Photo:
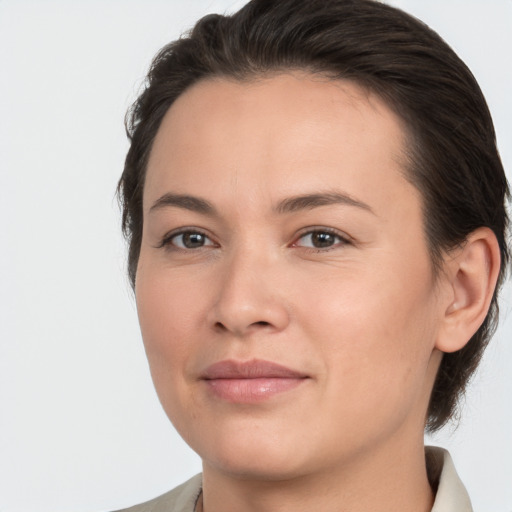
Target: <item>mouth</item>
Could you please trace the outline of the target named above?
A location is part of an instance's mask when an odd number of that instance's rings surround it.
[[[267,400],[274,396],[296,388],[309,379],[309,376],[303,373],[269,361],[257,360],[242,362],[231,360],[226,360],[211,365],[201,374],[200,378],[206,385],[209,391],[215,396],[223,400],[235,403],[255,403]]]

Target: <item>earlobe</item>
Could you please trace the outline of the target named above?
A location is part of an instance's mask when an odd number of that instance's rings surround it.
[[[455,250],[446,266],[446,277],[448,281],[446,285],[450,287],[450,299],[445,310],[442,324],[435,347],[444,352],[454,352],[464,347],[482,324],[487,314],[494,292],[500,268],[500,254],[499,245],[495,235],[492,230],[486,227],[482,227],[471,233],[462,247]]]

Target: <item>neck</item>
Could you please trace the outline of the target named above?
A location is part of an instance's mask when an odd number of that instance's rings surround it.
[[[423,438],[411,449],[411,444],[401,443],[378,450],[372,450],[371,454],[359,456],[356,460],[320,472],[294,476],[286,479],[281,478],[264,480],[247,476],[242,477],[223,472],[205,463],[203,467],[203,500],[201,504],[205,512],[303,512],[314,510],[318,512],[365,512],[369,510],[377,512],[430,512],[432,507],[434,498],[428,481],[425,463]]]

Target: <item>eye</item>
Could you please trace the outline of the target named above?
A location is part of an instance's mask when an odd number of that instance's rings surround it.
[[[322,228],[324,229],[315,229],[301,235],[299,239],[292,245],[296,246],[317,249],[329,249],[339,245],[349,244],[348,239],[330,229]]]
[[[192,230],[185,231],[182,231],[178,233],[174,233],[167,236],[165,238],[162,242],[161,246],[173,246],[179,249],[189,250],[198,249],[207,246],[214,246],[214,243],[208,236],[201,232]]]

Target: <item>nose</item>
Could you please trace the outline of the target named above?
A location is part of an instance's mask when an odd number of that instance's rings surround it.
[[[278,332],[286,329],[290,319],[288,306],[284,297],[282,282],[279,276],[280,272],[276,264],[254,254],[245,253],[231,258],[226,262],[216,278],[217,290],[210,313],[209,322],[215,329],[228,332],[239,338],[243,338],[258,332]]]

